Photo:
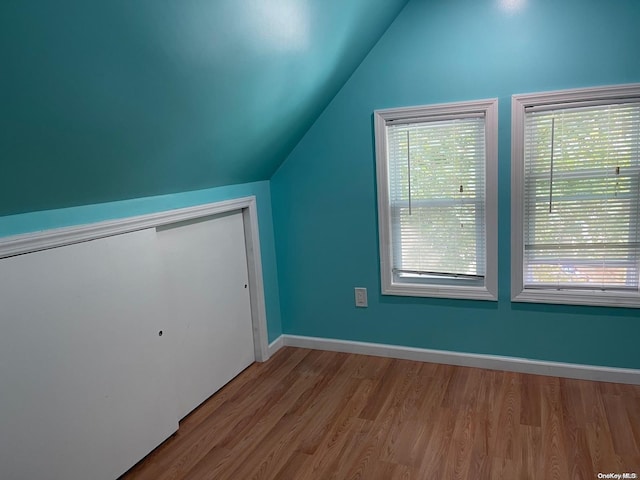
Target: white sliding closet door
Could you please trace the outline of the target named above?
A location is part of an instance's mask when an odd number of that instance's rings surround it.
[[[178,429],[177,420],[171,336],[158,334],[166,328],[167,312],[163,296],[162,263],[158,255],[155,230],[151,229],[3,259],[0,264],[0,477],[4,480],[114,480]]]
[[[176,336],[177,382],[179,417],[182,418],[228,382],[255,360],[243,218],[239,212],[174,224],[156,229],[165,267],[172,332]]]

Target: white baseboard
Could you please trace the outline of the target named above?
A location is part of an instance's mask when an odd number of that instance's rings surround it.
[[[270,355],[285,346],[378,356],[427,362],[489,369],[586,380],[640,385],[640,370],[623,368],[597,366],[546,361],[494,355],[466,353],[363,342],[283,334],[268,346]]]
[[[267,354],[268,352],[268,358],[269,358],[273,355],[285,345],[284,340],[285,342],[285,337],[286,336],[282,335],[268,345]]]

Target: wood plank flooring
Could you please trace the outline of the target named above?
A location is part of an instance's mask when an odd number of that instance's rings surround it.
[[[640,386],[592,382],[286,347],[264,364],[255,363],[181,422],[179,431],[120,479],[131,480],[364,479],[470,479],[476,480],[491,479],[596,479],[599,473],[634,473],[640,478]]]

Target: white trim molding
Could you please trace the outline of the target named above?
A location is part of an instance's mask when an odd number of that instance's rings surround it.
[[[255,196],[241,198],[178,209],[108,221],[54,229],[0,238],[0,259],[8,257],[97,239],[106,237],[180,222],[233,211],[249,207],[251,202],[255,203]]]
[[[268,353],[269,357],[273,356],[275,353],[285,346],[284,342],[285,340],[285,335],[281,335],[268,345]]]
[[[0,259],[79,243],[136,231],[164,226],[180,222],[236,211],[242,212],[245,235],[245,249],[246,247],[255,356],[257,361],[265,361],[270,357],[267,341],[266,313],[256,198],[254,195],[240,198],[207,204],[103,222],[49,230],[13,236],[0,239]]]
[[[498,284],[497,279],[497,265],[498,261],[497,240],[498,118],[498,100],[494,98],[482,100],[379,110],[374,111],[374,122],[376,163],[381,289],[383,295],[390,295],[432,297],[497,301]],[[470,116],[484,118],[485,136],[485,183],[484,188],[485,236],[485,275],[472,284],[466,283],[452,275],[444,280],[440,279],[422,279],[418,281],[406,280],[399,281],[393,270],[393,252],[389,186],[388,135],[388,126],[393,123],[414,123],[465,118]]]
[[[457,352],[373,343],[284,334],[271,344],[275,347],[272,353],[285,346],[377,356],[418,361],[523,373],[586,380],[640,385],[640,369],[633,369],[597,366],[547,361],[504,356]]]
[[[640,98],[640,84],[630,84],[514,95],[512,96],[511,153],[511,301],[518,302],[640,308],[640,291],[590,290],[585,289],[527,288],[524,283],[524,262],[525,176],[524,158],[525,138],[525,112],[532,109],[549,110],[572,107],[600,105],[636,101]]]

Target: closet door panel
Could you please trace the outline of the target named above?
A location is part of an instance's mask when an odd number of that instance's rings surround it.
[[[168,318],[164,295],[163,270],[154,229],[150,229],[0,260],[0,303],[1,307],[0,362],[0,462],[3,480],[15,480],[43,478],[54,480],[114,480],[177,430],[174,363],[171,335],[164,335]]]
[[[181,419],[228,382],[255,360],[243,219],[241,212],[236,212],[158,228],[158,238],[165,268],[172,329],[176,336],[177,382],[179,413]]]

